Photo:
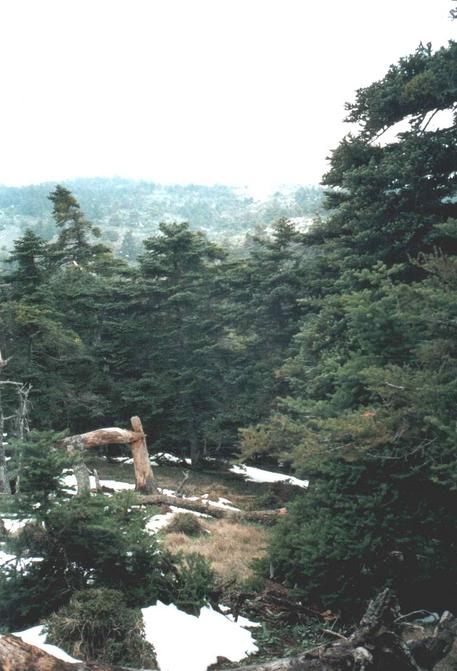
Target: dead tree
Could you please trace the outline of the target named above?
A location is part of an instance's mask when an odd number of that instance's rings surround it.
[[[456,637],[456,621],[450,613],[444,613],[433,634],[414,641],[405,641],[401,634],[398,603],[391,590],[386,590],[371,602],[359,626],[349,638],[341,636],[337,641],[319,646],[295,656],[232,668],[232,671],[432,671],[441,660],[448,655]],[[11,635],[0,638],[0,671],[121,671],[116,667],[94,665],[82,662],[75,664],[60,661],[35,647],[27,644],[17,637]]]
[[[6,422],[13,420],[15,427],[15,434],[22,440],[24,440],[29,431],[29,396],[32,388],[30,384],[9,380],[0,380],[0,493],[11,494],[11,486],[10,481],[12,478],[8,471],[4,437]],[[2,394],[3,389],[7,389],[10,388],[15,391],[18,399],[18,408],[12,414],[5,416]],[[4,359],[0,350],[0,374],[3,372],[11,358]],[[16,476],[16,490],[18,490],[20,480],[21,462],[20,456]]]
[[[78,492],[90,491],[89,472],[83,461],[82,455],[84,450],[104,445],[117,444],[129,444],[131,449],[133,459],[137,491],[146,494],[157,491],[157,488],[150,462],[145,435],[140,418],[135,416],[131,418],[132,431],[115,427],[98,429],[87,433],[71,436],[63,440],[61,444],[69,453],[75,455],[76,461],[74,470],[78,485]]]

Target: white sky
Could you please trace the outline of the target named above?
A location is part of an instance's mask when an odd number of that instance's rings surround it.
[[[449,20],[450,0],[0,0],[0,183],[21,184],[83,176],[119,176],[147,178],[158,182],[247,184],[260,191],[284,183],[317,183],[325,169],[325,158],[349,127],[342,124],[345,100],[352,100],[355,89],[383,76],[388,66],[423,42],[431,41],[436,48],[456,36],[457,23]]]

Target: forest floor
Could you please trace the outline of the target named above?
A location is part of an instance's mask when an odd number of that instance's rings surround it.
[[[198,553],[208,559],[221,585],[229,585],[219,604],[225,616],[208,607],[204,608],[198,618],[179,611],[172,605],[156,604],[142,610],[145,624],[164,668],[182,671],[183,663],[174,639],[189,636],[186,652],[186,667],[189,671],[189,652],[192,658],[192,671],[203,671],[212,660],[218,660],[209,669],[229,669],[237,665],[235,659],[243,659],[243,649],[249,656],[245,663],[263,662],[269,659],[291,655],[329,642],[328,633],[332,629],[335,635],[348,633],[339,626],[338,618],[328,611],[310,616],[295,610],[287,611],[277,603],[283,599],[283,606],[290,601],[286,589],[269,580],[262,586],[255,577],[254,562],[265,557],[273,527],[245,521],[211,516],[212,505],[247,511],[287,508],[289,500],[307,491],[284,481],[272,482],[276,474],[253,468],[243,475],[229,471],[229,466],[209,464],[204,470],[192,471],[185,464],[165,462],[152,467],[159,488],[165,493],[180,492],[184,502],[197,499],[208,503],[207,514],[192,512],[173,506],[151,506],[149,510],[153,524],[148,528],[164,546],[173,552]],[[134,472],[132,463],[113,461],[101,456],[93,456],[87,466],[98,473],[104,487],[120,490],[134,487]],[[24,639],[46,648],[42,627],[38,626],[20,634]],[[437,671],[450,671],[456,667],[457,649],[455,645],[451,654],[436,667]],[[235,623],[232,615],[227,616],[226,607],[231,608],[235,618],[238,612],[243,616]],[[237,600],[240,594],[248,595],[238,611]],[[248,476],[266,478],[266,482],[246,480]],[[404,633],[406,638],[412,638],[417,628]],[[208,652],[209,631],[214,650]],[[192,533],[192,526],[197,528],[197,533]],[[203,650],[208,656],[201,658]],[[170,639],[169,631],[175,632]],[[61,656],[66,654],[56,649]]]
[[[158,537],[170,551],[188,553],[197,552],[209,560],[218,578],[225,582],[231,580],[240,586],[253,575],[253,562],[265,556],[272,528],[246,521],[235,521],[210,517],[200,518],[201,533],[196,536],[164,526],[158,532]],[[220,469],[215,468],[198,471],[186,471],[190,474],[181,492],[186,497],[204,497],[212,501],[222,501],[233,507],[246,511],[283,507],[297,489],[284,483],[254,482],[244,480],[242,476]],[[101,479],[134,483],[133,465],[128,464],[112,463],[104,459],[95,459],[89,465],[96,468]],[[183,479],[183,475],[186,470],[182,465],[161,464],[154,467],[154,474],[159,487],[166,490],[176,491]],[[164,505],[159,513],[166,514],[171,509]]]

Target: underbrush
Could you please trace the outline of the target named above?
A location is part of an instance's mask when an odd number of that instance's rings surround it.
[[[49,641],[60,647],[73,656],[104,663],[115,664],[130,664],[140,667],[155,665],[155,658],[153,648],[144,638],[144,626],[140,609],[127,608],[124,597],[118,590],[103,589],[89,589],[77,592],[72,597],[69,603],[48,619],[46,625]]]
[[[194,537],[198,537],[204,532],[204,528],[197,516],[191,513],[177,513],[165,529],[165,533],[169,534],[172,533],[181,533],[187,536]]]

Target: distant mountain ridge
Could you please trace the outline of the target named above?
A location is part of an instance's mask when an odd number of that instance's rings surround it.
[[[163,185],[152,182],[114,177],[110,178],[90,178],[67,180],[60,182],[74,193],[87,217],[102,229],[102,239],[122,255],[130,257],[143,238],[155,234],[161,221],[188,221],[192,229],[204,231],[211,239],[233,245],[242,245],[247,233],[264,230],[280,218],[293,219],[306,226],[320,211],[322,200],[322,188],[318,186],[286,186],[262,200],[254,199],[246,189],[222,185],[208,186],[191,184],[185,185]],[[36,185],[18,187],[0,186],[0,249],[6,250],[27,228],[31,228],[48,240],[54,238],[55,230],[51,215],[51,204],[47,197],[57,183],[50,182]]]

